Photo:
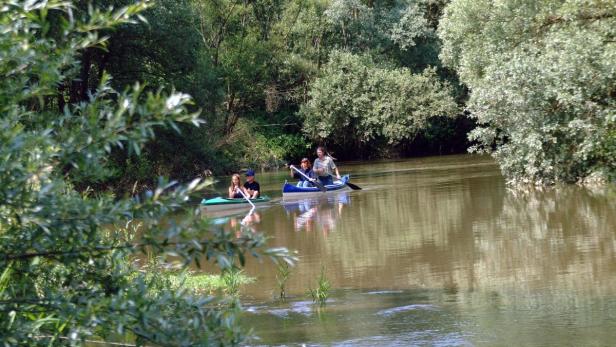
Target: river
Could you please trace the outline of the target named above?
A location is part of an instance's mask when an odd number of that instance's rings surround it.
[[[288,178],[286,171],[256,175],[264,193],[275,198],[268,208],[259,209],[247,222],[252,229],[272,236],[268,246],[283,246],[298,251],[300,261],[292,270],[286,286],[286,299],[280,300],[276,282],[277,269],[271,261],[249,258],[246,273],[257,281],[243,289],[242,300],[247,313],[242,316],[243,325],[254,328],[250,345],[410,346],[414,345],[462,346],[611,346],[616,340],[616,188],[612,186],[589,188],[569,186],[546,189],[508,190],[496,164],[488,157],[459,155],[398,161],[382,161],[339,164],[341,172],[351,174],[352,181],[364,190],[330,194],[326,198],[288,202],[281,200],[281,182]],[[325,307],[314,304],[306,292],[315,287],[322,268],[332,287]],[[219,227],[237,227],[243,216],[217,220]]]

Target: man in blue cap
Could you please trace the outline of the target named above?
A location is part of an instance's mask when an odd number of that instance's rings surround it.
[[[259,183],[255,181],[255,174],[254,170],[250,169],[249,168],[246,172],[246,182],[244,183],[244,187],[246,190],[248,194],[249,198],[254,199],[254,198],[258,198],[260,194],[260,187]]]

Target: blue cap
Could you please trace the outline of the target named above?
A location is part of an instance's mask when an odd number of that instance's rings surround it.
[[[245,174],[247,176],[255,176],[255,171],[251,169],[248,169]]]

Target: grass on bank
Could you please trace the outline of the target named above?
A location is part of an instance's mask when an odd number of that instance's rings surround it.
[[[186,290],[194,294],[205,295],[220,295],[237,296],[242,286],[254,282],[255,278],[246,275],[243,270],[235,269],[225,271],[220,274],[215,274],[197,273],[193,271],[181,271],[171,268],[167,268],[159,263],[151,262],[139,270],[146,275],[146,282],[151,283],[151,294],[156,295],[163,289],[182,290]]]
[[[173,287],[180,288],[182,287],[187,290],[192,291],[197,294],[212,294],[221,293],[227,295],[238,295],[241,286],[254,282],[255,278],[247,276],[241,271],[229,271],[222,274],[197,274],[193,273],[181,274],[173,273],[165,275]]]

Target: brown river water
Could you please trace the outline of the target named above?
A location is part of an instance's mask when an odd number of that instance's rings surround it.
[[[285,179],[291,179],[286,171],[256,175],[264,193],[274,198],[267,207],[259,209],[247,222],[250,228],[271,236],[268,247],[282,246],[298,251],[300,262],[293,268],[286,286],[287,299],[279,299],[275,265],[269,260],[248,259],[246,273],[257,280],[242,290],[242,302],[247,311],[242,318],[243,325],[254,328],[250,345],[337,346],[616,346],[616,186],[586,188],[575,186],[520,191],[507,188],[497,166],[489,157],[459,155],[408,160],[338,164],[341,172],[351,174],[352,182],[364,190],[330,193],[326,197],[288,202],[281,199],[281,186]],[[316,287],[321,268],[331,283],[330,297],[324,307],[314,304],[306,291]],[[242,212],[236,216],[213,219],[216,227],[237,228],[244,216]],[[225,191],[226,182],[221,182],[216,190]]]

